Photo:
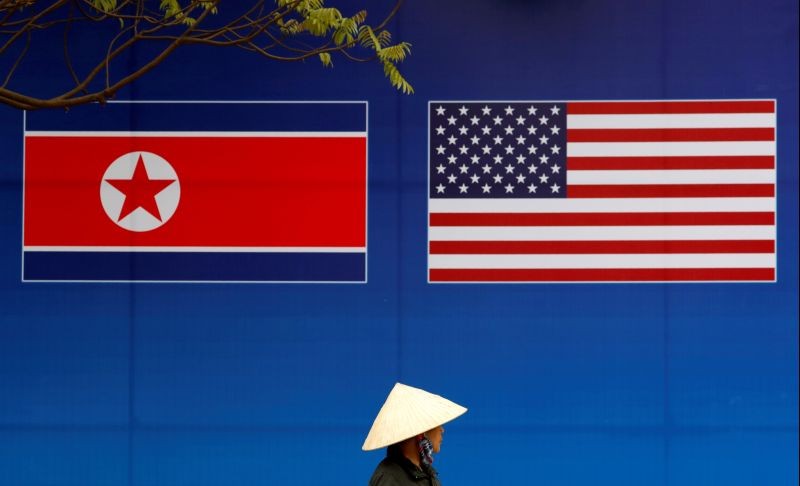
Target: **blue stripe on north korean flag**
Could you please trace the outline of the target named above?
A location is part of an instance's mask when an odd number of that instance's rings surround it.
[[[260,253],[146,252],[27,252],[25,256],[24,281],[65,281],[216,282],[224,281],[229,282],[362,282],[366,280],[365,255],[359,252],[343,253]]]
[[[68,112],[52,111],[34,111],[26,114],[26,131],[125,131],[150,132],[367,132],[366,104],[362,102],[223,102],[112,102],[105,105],[90,105],[71,108]]]

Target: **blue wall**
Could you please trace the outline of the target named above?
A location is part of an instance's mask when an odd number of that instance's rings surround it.
[[[376,412],[395,380],[432,390],[471,408],[468,414],[449,425],[437,464],[444,484],[793,485],[798,483],[798,5],[791,1],[604,1],[441,0],[407,3],[393,27],[394,37],[414,43],[413,56],[401,67],[416,89],[414,97],[395,94],[377,66],[337,61],[334,70],[324,70],[315,62],[281,66],[238,52],[187,48],[119,96],[124,99],[369,100],[368,285],[56,284],[20,282],[21,230],[22,112],[0,107],[0,485],[129,485],[364,484],[382,453],[359,451]],[[692,99],[696,98],[776,98],[778,105],[778,282],[765,284],[426,285],[427,101],[433,99]],[[24,68],[19,82],[44,92],[51,77],[64,74],[43,62]],[[367,2],[374,20],[390,2]]]

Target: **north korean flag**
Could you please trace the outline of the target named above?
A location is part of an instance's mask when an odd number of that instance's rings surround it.
[[[47,281],[366,282],[367,122],[367,103],[119,102],[78,107],[65,112],[39,111],[26,113],[24,136],[23,281]]]

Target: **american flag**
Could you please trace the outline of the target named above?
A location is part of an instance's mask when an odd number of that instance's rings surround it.
[[[609,282],[776,281],[776,201],[775,197],[776,111],[775,100],[697,100],[689,101],[469,102],[429,102],[429,282]]]

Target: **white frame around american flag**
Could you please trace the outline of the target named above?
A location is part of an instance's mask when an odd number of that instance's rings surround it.
[[[433,100],[428,102],[428,128],[427,283],[666,283],[777,282],[777,99],[695,100],[589,100],[573,101]],[[558,195],[559,183],[539,184],[538,179],[558,166],[562,160],[565,190]],[[536,190],[549,192],[543,199],[518,195]],[[550,161],[533,161],[549,148]],[[558,138],[561,128],[567,136]],[[560,140],[564,146],[553,148]]]

